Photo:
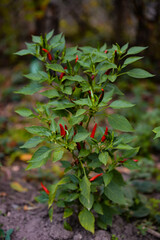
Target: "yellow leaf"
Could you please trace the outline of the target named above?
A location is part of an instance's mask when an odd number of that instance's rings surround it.
[[[19,192],[27,192],[28,190],[28,189],[23,187],[22,185],[17,182],[11,182],[10,187],[11,185],[11,188]]]
[[[20,156],[20,160],[23,161],[28,161],[32,158],[32,154],[27,153],[29,154],[25,153],[27,154],[23,154]]]

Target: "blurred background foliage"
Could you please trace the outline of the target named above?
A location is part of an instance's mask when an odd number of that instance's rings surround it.
[[[150,80],[139,80],[123,78],[116,83],[132,102],[137,104],[134,108],[128,111],[123,112],[132,123],[135,129],[135,135],[139,135],[133,144],[140,145],[140,156],[147,156],[156,155],[160,154],[160,140],[153,140],[154,135],[152,131],[153,128],[160,125],[160,110],[159,81],[160,51],[160,0],[60,0],[1,0],[0,5],[0,100],[0,158],[13,158],[13,162],[23,152],[17,149],[28,137],[27,133],[22,130],[29,123],[25,120],[17,116],[14,112],[17,106],[21,105],[24,106],[29,105],[30,97],[23,97],[13,92],[19,87],[17,86],[25,84],[27,80],[22,75],[31,71],[31,72],[40,67],[39,62],[32,57],[21,57],[21,59],[15,55],[13,53],[25,47],[25,42],[31,41],[31,35],[37,35],[44,34],[54,29],[56,34],[63,31],[68,46],[77,45],[90,45],[96,47],[106,42],[108,46],[116,42],[121,46],[127,42],[131,45],[150,46],[144,53],[145,57],[142,61],[135,63],[135,67],[142,67],[154,74],[154,78]]]

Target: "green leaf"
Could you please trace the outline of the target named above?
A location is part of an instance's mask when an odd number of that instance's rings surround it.
[[[21,56],[27,55],[32,53],[31,52],[29,49],[23,49],[25,50],[21,50],[13,54],[15,54]]]
[[[42,38],[41,37],[32,35],[32,41],[35,43],[41,44],[42,42]]]
[[[136,47],[132,47],[128,50],[127,55],[130,55],[139,53],[149,47],[145,47],[135,46]]]
[[[40,137],[35,136],[35,137],[32,138],[28,140],[25,144],[20,147],[21,148],[31,148],[35,147],[44,140]]]
[[[64,73],[65,71],[63,67],[59,64],[55,64],[57,63],[53,64],[47,64],[47,68],[57,72],[60,72]]]
[[[103,179],[105,186],[106,187],[111,181],[113,177],[113,173],[112,172],[108,172],[104,174],[103,175]]]
[[[66,208],[64,212],[63,218],[67,218],[71,216],[73,214],[73,210],[70,208]]]
[[[59,149],[53,152],[53,162],[60,161],[58,160],[62,159],[64,152],[64,150],[63,149]]]
[[[76,116],[76,117],[81,115],[85,113],[87,110],[85,109],[78,109],[75,116]]]
[[[132,126],[131,125],[127,119],[125,117],[118,114],[113,114],[108,116],[108,121],[109,123],[113,128],[114,129],[126,132],[132,132],[133,130]]]
[[[43,191],[39,192],[42,193],[34,198],[37,202],[41,203],[45,204],[43,203],[47,203],[49,198],[47,193]]]
[[[115,82],[116,78],[117,80],[117,75],[115,74],[111,75],[108,76],[109,81],[114,82]]]
[[[41,95],[45,96],[49,98],[54,98],[59,97],[59,92],[58,94],[57,90],[53,89],[48,89],[50,90],[47,90],[43,92],[41,92]]]
[[[86,196],[80,195],[79,199],[82,205],[89,210],[92,208],[94,202],[94,198],[93,194],[90,194],[89,198],[84,197]]]
[[[72,231],[72,227],[70,225],[67,221],[64,221],[63,226],[64,224],[64,229],[66,229],[68,231]]]
[[[99,161],[103,163],[105,166],[107,164],[109,156],[108,152],[101,152],[99,155]]]
[[[102,207],[100,203],[96,202],[95,204],[94,202],[93,208],[96,213],[103,215],[103,211]]]
[[[121,187],[116,184],[115,182],[111,181],[107,187],[106,186],[104,192],[107,197],[112,201],[119,204],[124,204],[126,203]]]
[[[127,160],[127,161],[122,164],[129,169],[133,170],[134,169],[139,169],[140,168],[137,163],[130,159]]]
[[[83,157],[83,158],[89,155],[90,154],[90,150],[84,149],[82,148],[79,153],[78,157],[81,158],[79,157]]]
[[[15,111],[15,112],[19,114],[20,116],[24,117],[28,117],[34,114],[32,112],[30,109],[24,108],[20,108]]]
[[[50,39],[53,35],[54,34],[54,30],[50,31],[46,36],[46,39],[47,41],[50,40]]]
[[[153,132],[156,133],[156,136],[153,138],[156,139],[160,137],[160,127],[157,127],[153,129]]]
[[[63,177],[65,178],[62,178],[59,182],[52,185],[50,189],[49,198],[49,203],[48,201],[49,207],[51,207],[55,198],[56,194],[56,192],[59,186],[65,184],[69,182],[69,178],[67,177]]]
[[[15,93],[27,95],[32,95],[37,92],[41,90],[42,88],[42,86],[40,84],[36,83],[30,83],[30,84],[17,91],[15,91]]]
[[[70,118],[69,122],[71,125],[75,125],[81,122],[82,120],[83,122],[84,116],[85,115],[79,115],[81,116],[76,117],[78,116],[74,116]]]
[[[127,42],[126,44],[122,46],[120,50],[121,50],[122,54],[123,52],[124,54],[127,49],[129,44]]]
[[[11,240],[11,234],[13,233],[14,229],[9,229],[6,233],[5,240]]]
[[[92,232],[94,235],[94,226],[95,220],[94,216],[91,212],[84,208],[79,214],[78,216],[80,223],[82,226],[83,227],[88,231]]]
[[[47,73],[42,71],[39,71],[35,73],[31,73],[24,75],[25,77],[31,80],[39,82],[43,82],[47,80],[48,80],[48,74]]]
[[[71,194],[67,194],[66,198],[65,196],[65,201],[67,202],[71,202],[76,200],[79,196],[79,193],[69,193]]]
[[[85,140],[90,134],[91,133],[87,133],[86,132],[82,133],[78,133],[74,136],[73,141],[76,142],[80,142]]]
[[[135,106],[135,104],[133,104],[127,101],[121,100],[117,100],[113,102],[108,106],[114,109],[128,108],[131,107]]]
[[[28,132],[32,134],[36,134],[40,136],[47,136],[47,137],[51,136],[51,131],[47,128],[39,126],[33,126],[31,127],[27,127],[25,128]]]
[[[144,70],[139,68],[134,68],[136,69],[133,69],[125,73],[131,77],[136,78],[145,78],[154,77],[154,75],[149,73],[150,72],[148,72]]]
[[[87,199],[89,199],[90,195],[90,188],[91,184],[87,177],[88,176],[84,176],[82,179],[82,181],[80,183],[81,194]]]
[[[122,150],[132,150],[134,148],[126,144],[119,144],[116,146],[114,146],[114,148]]]
[[[67,79],[68,80],[74,81],[81,82],[85,81],[85,79],[79,75],[74,75],[76,76],[65,76],[64,75],[63,80]]]
[[[122,68],[123,67],[124,67],[130,64],[139,60],[143,58],[144,57],[130,57],[128,58],[124,61]]]
[[[90,105],[88,99],[89,98],[84,98],[86,99],[80,99],[73,102],[78,105],[85,106],[85,105],[88,106]]]
[[[29,170],[34,168],[38,168],[44,165],[50,156],[52,150],[50,148],[43,146],[39,148],[33,155],[26,169]]]

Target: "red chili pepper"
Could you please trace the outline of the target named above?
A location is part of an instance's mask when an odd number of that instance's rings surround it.
[[[105,50],[104,53],[107,53],[108,51],[109,50]]]
[[[81,146],[79,142],[75,143],[77,144],[77,148],[80,152],[81,149]]]
[[[103,100],[104,94],[104,89],[101,89],[102,92],[99,98],[98,104]]]
[[[138,160],[137,159],[133,159],[134,162],[138,162]]]
[[[77,63],[78,59],[79,59],[77,54],[76,56],[75,63]]]
[[[94,80],[95,76],[93,74],[91,77],[91,80]]]
[[[97,122],[94,126],[94,127],[90,136],[91,138],[95,138],[94,137],[96,131],[97,125]]]
[[[47,49],[43,48],[42,49],[43,51],[47,53],[49,53],[49,51]]]
[[[65,72],[63,72],[61,73],[59,78],[62,79],[65,74]],[[67,67],[64,67],[64,69],[67,69]]]
[[[49,195],[50,191],[44,186],[42,182],[41,181],[41,186],[45,192]]]
[[[107,75],[109,75],[112,69],[108,69],[105,73]]]
[[[127,159],[123,159],[125,160],[121,160],[120,163],[123,163],[127,161]]]
[[[108,128],[107,126],[104,134],[101,139],[101,142],[104,142],[106,138],[106,136],[108,133]]]
[[[68,128],[66,124],[65,126],[65,130],[69,131],[68,130]]]
[[[65,137],[66,133],[66,131],[65,131],[63,126],[61,125],[63,124],[59,124],[60,128],[60,132],[61,136]]]
[[[92,182],[93,181],[100,176],[102,176],[104,174],[102,173],[99,174],[93,177],[88,181]]]
[[[90,90],[88,91],[89,97],[91,100],[91,91]]]
[[[54,60],[53,59],[50,53],[47,49],[43,48],[42,49],[43,51],[47,53],[47,56],[49,60],[50,61]]]

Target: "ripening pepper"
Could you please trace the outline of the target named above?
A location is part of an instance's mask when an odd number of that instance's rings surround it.
[[[102,176],[104,174],[102,173],[99,174],[93,177],[88,181],[92,182],[93,181],[100,176]]]
[[[93,74],[91,77],[91,80],[94,80],[95,76]]]
[[[65,72],[63,72],[61,73],[59,78],[62,79],[65,74]],[[64,69],[67,69],[67,67],[64,67]]]
[[[61,125],[63,124],[59,124],[60,128],[60,135],[64,137],[65,137],[66,133],[66,132],[63,126]]]
[[[50,61],[54,60],[53,59],[50,53],[47,49],[43,48],[42,49],[43,51],[47,53],[47,56],[49,60]]]
[[[98,104],[103,100],[104,94],[104,89],[101,89],[102,92],[99,98]]]
[[[105,73],[107,75],[109,75],[112,69],[108,69]]]
[[[106,136],[108,133],[108,128],[107,126],[104,134],[101,139],[101,142],[104,142],[106,138]]]
[[[49,191],[43,184],[41,181],[41,186],[45,192],[49,195],[50,192]]]
[[[108,51],[109,50],[105,50],[104,53],[107,53]]]
[[[91,138],[95,138],[94,137],[96,131],[97,125],[97,122],[94,126],[94,127],[90,136]]]
[[[78,59],[79,59],[77,54],[76,56],[75,63],[77,63]]]
[[[76,145],[77,145],[77,149],[80,151],[81,150],[81,146],[79,142],[77,142]]]

